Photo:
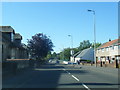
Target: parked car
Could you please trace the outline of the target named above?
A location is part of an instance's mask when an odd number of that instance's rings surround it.
[[[68,61],[63,61],[64,64],[68,64]]]

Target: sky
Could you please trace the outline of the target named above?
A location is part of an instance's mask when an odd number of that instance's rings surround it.
[[[2,2],[2,26],[10,26],[14,29],[16,33],[20,33],[23,37],[23,38],[22,42],[26,44],[27,44],[27,39],[31,39],[31,37],[37,33],[42,33],[47,35],[52,41],[55,47],[53,48],[55,52],[59,52],[65,48],[71,47],[71,38],[67,36],[70,35],[73,37],[73,47],[78,47],[80,43],[84,40],[89,40],[92,44],[94,41],[94,24],[93,13],[86,10],[91,9],[95,11],[96,27],[96,42],[98,42],[103,43],[108,42],[109,38],[112,40],[117,39],[118,35],[118,3],[116,2]]]

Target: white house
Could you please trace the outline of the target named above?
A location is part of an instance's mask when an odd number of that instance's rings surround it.
[[[108,63],[114,63],[117,58],[118,62],[120,61],[120,38],[118,39],[117,39],[107,42],[103,44],[99,47],[97,48],[96,53],[97,61],[100,62],[100,61]]]

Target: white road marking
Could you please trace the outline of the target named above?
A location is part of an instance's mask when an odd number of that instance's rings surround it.
[[[69,72],[68,74],[70,74]]]
[[[87,90],[91,90],[91,89],[87,87],[83,82],[82,84]],[[79,81],[79,79],[73,75],[71,76],[78,81]],[[66,71],[68,74],[72,74],[64,69],[62,70]]]
[[[64,69],[62,70],[66,71],[69,75],[71,73],[69,72]]]
[[[73,74],[72,77],[78,81],[79,81],[78,77],[77,79]]]
[[[87,90],[91,90],[91,89],[87,87],[83,82],[82,84]]]
[[[64,69],[63,69],[64,71],[66,70]]]

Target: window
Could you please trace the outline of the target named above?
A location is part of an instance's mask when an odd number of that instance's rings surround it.
[[[98,48],[97,53],[99,53],[99,49]]]
[[[118,49],[120,49],[120,45],[118,45]]]
[[[13,33],[11,33],[11,40],[13,43],[14,38]]]
[[[109,49],[110,48],[106,47],[106,51],[109,51]]]
[[[104,52],[104,48],[102,48],[102,52]]]
[[[115,45],[114,48],[116,50],[118,50],[118,45]]]
[[[102,49],[98,49],[98,52],[102,51],[100,50]]]
[[[114,47],[110,46],[110,50],[114,49],[112,48]]]
[[[114,46],[112,46],[112,50],[114,50]]]

